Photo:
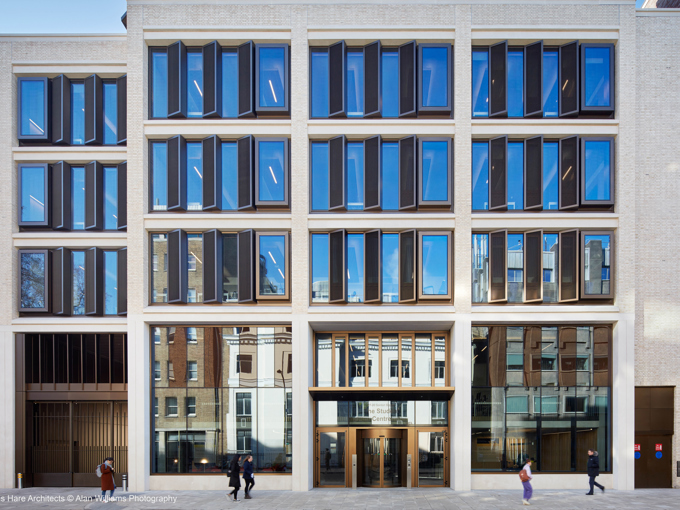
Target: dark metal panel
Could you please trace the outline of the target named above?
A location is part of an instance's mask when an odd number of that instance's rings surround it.
[[[501,230],[489,233],[489,303],[503,302],[507,301],[507,230]]]
[[[541,135],[524,140],[524,210],[543,210],[543,136]]]
[[[402,45],[398,48],[399,70],[399,117],[411,117],[416,116],[416,50],[417,48],[415,40]]]
[[[543,230],[535,230],[537,231],[526,232],[524,242],[524,303],[543,302]]]
[[[528,45],[524,48],[524,85],[525,89],[524,100],[524,117],[542,117],[543,113],[543,100],[542,96],[543,86],[543,74],[542,70],[543,54],[543,41],[539,41]]]
[[[330,271],[329,292],[329,303],[341,303],[346,301],[346,231],[343,229],[332,231],[329,235],[329,267]]]
[[[117,223],[117,230],[127,230],[127,161],[120,163],[117,167],[117,175],[118,187],[117,191],[118,197],[117,210],[118,214]]]
[[[85,315],[96,316],[103,315],[104,293],[104,274],[103,251],[99,248],[94,247],[85,251]]]
[[[579,258],[578,239],[578,230],[570,230],[572,231],[560,232],[558,241],[559,249],[559,303],[578,301],[578,262]]]
[[[116,79],[117,107],[117,143],[120,145],[125,145],[127,140],[127,75],[124,75]]]
[[[558,180],[559,198],[559,210],[577,209],[579,205],[579,185],[580,175],[578,150],[579,142],[579,136],[572,136],[559,140],[559,176]]]
[[[381,51],[381,44],[379,40],[364,46],[364,117],[380,117],[382,105],[382,88],[381,83],[382,73],[381,62],[382,64]]]
[[[127,248],[122,248],[117,251],[117,315],[127,315]]]
[[[329,117],[346,117],[345,92],[346,58],[347,49],[344,41],[340,41],[329,46],[328,52],[329,72]]]
[[[101,78],[96,75],[92,75],[84,79],[84,88],[85,122],[84,126],[85,130],[85,144],[101,144],[103,141],[103,86]]]
[[[255,88],[253,83],[254,73],[255,47],[252,40],[243,44],[238,47],[238,117],[255,117],[255,101],[254,94]]]
[[[577,116],[579,112],[579,72],[578,57],[579,41],[573,41],[559,47],[558,79],[559,91],[559,117]]]
[[[203,303],[221,303],[223,296],[222,269],[223,265],[223,244],[221,232],[217,229],[213,229],[203,233],[202,253],[203,257]]]
[[[380,211],[382,202],[381,151],[381,136],[378,135],[364,140],[364,211],[373,210]]]
[[[186,211],[187,207],[187,201],[186,184],[187,180],[186,173],[187,158],[186,145],[186,140],[180,135],[167,139],[167,170],[168,174],[167,183],[168,202],[167,211]]]
[[[216,134],[202,140],[202,152],[203,174],[202,184],[203,188],[203,210],[210,211],[221,209],[222,193],[222,147],[220,139]]]
[[[103,182],[103,165],[98,162],[94,161],[85,165],[85,230],[101,230],[103,227],[103,212],[104,207],[103,202],[104,189]]]
[[[417,248],[416,243],[416,230],[408,230],[399,233],[399,303],[415,302],[416,298],[416,252]]]
[[[489,210],[505,210],[507,206],[507,151],[508,137],[505,135],[489,140]]]
[[[489,46],[489,117],[507,117],[507,51],[508,45],[506,41]]]
[[[254,189],[254,161],[255,141],[252,135],[241,138],[237,142],[237,159],[238,199],[238,210],[253,210],[255,202]]]
[[[52,134],[52,144],[69,145],[71,134],[71,91],[70,80],[64,75],[59,75],[51,80],[51,94],[52,98],[51,107],[52,120],[51,124]]]
[[[168,303],[187,303],[188,275],[188,259],[187,255],[188,245],[186,232],[180,229],[178,229],[168,233],[167,249],[168,253]]]
[[[204,45],[202,50],[203,62],[203,117],[221,117],[222,111],[222,47],[216,40]]]
[[[417,203],[417,188],[416,181],[417,173],[416,166],[417,162],[416,151],[416,144],[417,140],[415,134],[398,140],[399,154],[399,210],[415,210]]]
[[[72,294],[72,275],[71,250],[66,248],[58,248],[52,251],[52,270],[51,274],[52,288],[52,309],[54,315],[71,316]]]
[[[187,71],[187,51],[186,47],[182,41],[178,41],[168,46],[167,53],[168,65],[168,118],[185,118],[187,114],[187,93],[186,89]]]
[[[342,211],[346,210],[346,137],[342,135],[329,140],[329,211]]]
[[[246,230],[238,233],[238,303],[255,302],[255,280],[254,264],[255,258],[255,236],[253,230]]]
[[[364,254],[365,258],[364,279],[365,284],[364,294],[364,303],[380,302],[382,298],[382,278],[381,263],[382,259],[381,252],[381,229],[368,231],[364,235]]]

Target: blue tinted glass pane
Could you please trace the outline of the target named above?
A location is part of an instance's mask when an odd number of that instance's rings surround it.
[[[285,50],[281,47],[260,47],[259,52],[259,105],[262,107],[281,107],[285,106],[285,87],[284,83],[285,77]]]
[[[508,143],[508,161],[507,166],[508,178],[508,210],[512,209],[523,210],[523,196],[524,144],[521,142]]]
[[[85,130],[84,87],[84,83],[71,83],[71,124],[72,144],[75,145],[84,144]]]
[[[447,236],[441,235],[422,235],[422,292],[426,295],[444,295],[448,294],[448,263],[449,257]]]
[[[283,141],[263,141],[258,143],[259,151],[259,201],[285,201],[284,188],[284,155],[285,145]]]
[[[381,83],[382,95],[382,118],[398,117],[399,110],[398,97],[398,85],[399,81],[398,68],[398,52],[383,50],[382,57],[382,79]]]
[[[72,293],[73,315],[84,315],[85,311],[85,253],[82,251],[72,251],[72,283],[73,281]]]
[[[118,223],[118,167],[104,167],[104,229],[109,230],[113,230],[117,229]]]
[[[41,166],[35,167],[22,166],[20,170],[21,186],[21,208],[20,221],[25,222],[42,222],[46,220],[45,199],[45,183],[46,177],[45,172],[45,168]]]
[[[424,141],[422,144],[422,180],[421,201],[447,201],[449,198],[448,169],[448,143],[445,141]]]
[[[222,210],[238,210],[238,198],[237,194],[238,188],[238,175],[237,142],[222,142]]]
[[[398,143],[394,142],[384,142],[381,149],[382,181],[382,210],[386,211],[391,210],[398,210],[399,202],[398,188],[399,184],[398,177],[398,166],[399,162],[398,153]]]
[[[607,47],[585,47],[585,102],[586,106],[611,106],[610,89],[610,49]]]
[[[558,234],[544,234],[543,239],[543,302],[558,302],[558,297]]]
[[[203,112],[203,61],[202,52],[187,52],[187,117],[201,117]]]
[[[508,87],[507,91],[508,113],[508,117],[523,117],[524,113],[523,106],[523,51],[508,51],[508,71]]]
[[[328,153],[328,142],[313,142],[312,147],[312,210],[317,211],[328,211],[329,190],[328,177],[329,166]]]
[[[473,117],[483,117],[488,116],[488,101],[489,97],[488,74],[488,50],[473,50],[472,57],[472,113]]]
[[[328,56],[327,50],[321,51],[313,51],[311,55],[311,110],[312,108],[311,116],[315,118],[323,118],[328,117],[329,109],[328,97],[329,91],[329,79]]]
[[[21,253],[20,257],[21,271],[21,308],[28,309],[35,309],[46,308],[47,299],[45,286],[46,258],[45,254],[41,253]]]
[[[364,299],[364,234],[347,234],[347,303],[361,303]]]
[[[152,205],[151,209],[157,211],[162,211],[167,210],[167,147],[165,142],[152,143],[152,161],[153,167],[152,184],[153,188],[152,193]]]
[[[474,142],[472,149],[472,188],[472,210],[488,210],[489,203],[488,168],[488,142]]]
[[[104,284],[105,288],[104,307],[104,313],[107,315],[113,315],[117,314],[117,297],[118,293],[117,286],[117,252],[109,251],[104,252],[105,280]]]
[[[203,183],[202,154],[202,143],[198,142],[186,143],[187,149],[187,211],[198,211],[202,210],[202,187]]]
[[[346,72],[346,94],[347,98],[346,105],[348,117],[359,117],[363,116],[364,108],[364,79],[363,56],[363,52],[348,51],[347,55]]]
[[[222,54],[222,118],[236,118],[238,115],[238,54],[234,51],[224,51]]]
[[[488,234],[472,234],[472,303],[482,303],[488,301],[489,268],[488,265],[489,260],[488,245]]]
[[[152,116],[155,118],[167,118],[168,96],[167,54],[163,52],[152,52]]]
[[[328,302],[329,296],[329,245],[328,234],[312,234],[312,302]]]
[[[104,144],[117,144],[117,87],[116,83],[103,83],[103,100],[104,122]]]
[[[260,295],[285,295],[285,236],[281,235],[267,235],[259,237],[259,253],[260,275],[259,289]]]
[[[610,141],[585,141],[585,197],[587,201],[611,200],[610,185],[610,167],[611,163],[610,158]]]
[[[364,170],[363,143],[347,143],[347,210],[363,210],[364,190]]]
[[[392,302],[394,303],[398,302],[398,280],[399,272],[398,249],[399,245],[398,234],[382,234],[382,282],[383,292],[382,301],[386,303]]]
[[[85,212],[85,167],[72,167],[71,171],[72,187],[72,226],[73,230],[84,230]]]
[[[422,106],[427,107],[449,107],[448,86],[449,75],[448,62],[448,49],[445,47],[422,47],[422,73],[420,86],[422,91]]]
[[[543,147],[543,210],[558,209],[558,142],[544,142]]]
[[[20,135],[25,136],[42,136],[46,134],[45,95],[45,84],[43,80],[21,80],[21,104]]]
[[[543,117],[558,117],[558,52],[544,49],[543,56]]]

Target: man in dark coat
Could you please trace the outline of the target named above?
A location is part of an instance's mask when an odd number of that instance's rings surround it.
[[[233,501],[240,501],[237,496],[238,490],[241,486],[240,481],[240,467],[239,463],[240,459],[240,454],[235,454],[232,459],[231,463],[229,467],[229,486],[233,488],[232,492],[227,496],[228,498],[233,495]]]
[[[253,458],[252,455],[247,455],[245,461],[243,465],[243,477],[245,484],[245,499],[251,499],[250,492],[255,484],[254,479],[253,470],[253,466],[252,462]]]
[[[605,487],[596,482],[595,479],[599,474],[599,459],[597,451],[592,450],[588,450],[589,459],[587,465],[587,470],[589,478],[590,491],[585,495],[593,495],[594,487],[595,486],[599,487],[604,493]]]
[[[113,495],[116,488],[114,478],[114,474],[113,465],[114,459],[111,457],[107,457],[104,462],[100,467],[101,475],[101,482],[102,498],[104,498],[107,490],[111,491],[110,492],[110,498],[113,498]]]

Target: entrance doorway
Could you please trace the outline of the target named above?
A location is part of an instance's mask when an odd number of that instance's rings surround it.
[[[362,430],[357,448],[358,485],[365,487],[382,488],[406,486],[406,458],[407,446],[402,430],[386,429],[377,429],[375,430]]]

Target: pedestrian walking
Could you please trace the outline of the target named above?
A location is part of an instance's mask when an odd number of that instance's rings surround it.
[[[238,489],[241,487],[240,480],[240,468],[239,463],[241,455],[236,453],[233,457],[228,470],[229,482],[229,486],[233,488],[232,492],[226,497],[233,496],[233,501],[237,502],[240,501],[237,497],[238,493]]]
[[[101,465],[97,469],[97,473],[101,480],[101,484],[102,498],[105,498],[106,490],[110,491],[109,498],[113,498],[114,492],[116,488],[114,477],[114,472],[113,465],[114,459],[111,457],[107,457]]]
[[[605,487],[596,482],[595,479],[599,474],[599,459],[598,452],[593,450],[588,450],[588,455],[589,457],[587,465],[587,470],[589,478],[589,484],[590,490],[586,495],[594,495],[594,486],[599,487],[604,494],[605,490]]]
[[[245,484],[245,499],[251,499],[250,492],[255,484],[254,479],[253,470],[253,466],[252,462],[253,458],[252,455],[247,455],[245,461],[243,465],[243,477]]]
[[[532,477],[531,466],[533,459],[527,458],[524,465],[523,469],[519,472],[520,479],[523,485],[523,505],[530,505],[529,501],[532,497],[533,491],[531,484]]]

